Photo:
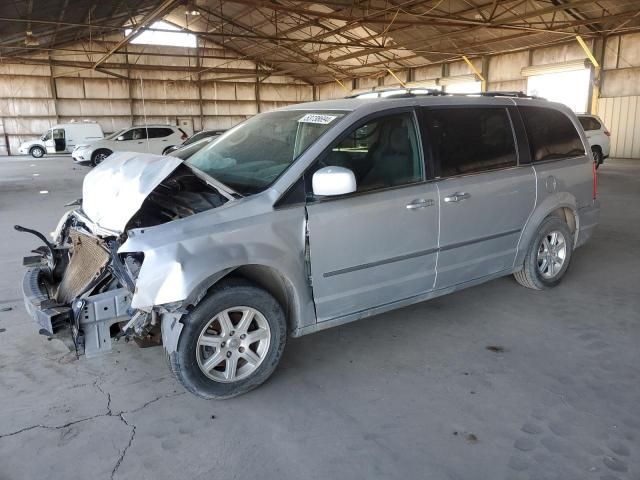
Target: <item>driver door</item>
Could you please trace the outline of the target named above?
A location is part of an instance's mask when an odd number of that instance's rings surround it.
[[[414,111],[405,111],[375,118],[353,128],[322,157],[315,167],[338,166],[351,169],[356,176],[357,191],[351,194],[333,197],[315,198],[307,204],[309,247],[313,292],[318,321],[322,322],[397,302],[430,291],[434,286],[438,239],[438,194],[436,184],[425,182],[424,165]]]

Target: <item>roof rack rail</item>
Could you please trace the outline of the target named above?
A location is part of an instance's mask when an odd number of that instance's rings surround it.
[[[498,97],[525,98],[543,100],[547,100],[537,96],[528,95],[521,91],[495,91],[468,93],[448,93],[437,89],[421,87],[407,87],[405,88],[397,88],[374,90],[362,92],[344,97],[345,98],[401,98],[421,96],[475,96]]]
[[[428,95],[436,96],[441,95],[446,95],[446,93],[437,89],[422,87],[407,87],[405,88],[393,88],[376,90],[366,91],[344,97],[345,98],[383,98],[392,97],[396,98],[409,97]]]
[[[480,95],[490,97],[496,97],[500,96],[505,97],[528,98],[533,99],[544,99],[541,97],[528,95],[521,91],[489,91],[485,92],[481,92],[477,94]]]

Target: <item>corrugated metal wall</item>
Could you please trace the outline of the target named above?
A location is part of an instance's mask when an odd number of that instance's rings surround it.
[[[299,102],[313,100],[314,87],[289,76],[261,76],[258,84],[255,74],[239,75],[237,81],[224,80],[230,75],[211,70],[225,67],[257,72],[255,63],[248,60],[226,60],[226,55],[233,57],[234,53],[227,52],[221,47],[206,41],[200,43],[198,50],[144,45],[127,45],[127,51],[113,55],[108,61],[119,66],[108,69],[123,78],[112,76],[91,69],[52,65],[30,65],[10,64],[10,59],[0,59],[0,154],[7,154],[7,143],[12,153],[16,153],[21,142],[35,139],[56,123],[91,120],[98,122],[106,134],[132,125],[151,124],[184,125],[185,120],[196,131],[209,128],[229,128],[255,114]],[[53,52],[50,59],[54,61],[96,62],[101,54],[91,53],[73,55]],[[93,47],[112,45],[102,40],[93,40]],[[49,61],[48,56],[34,55],[37,60]],[[67,47],[82,51],[83,43]],[[197,69],[195,65],[197,54],[201,57]],[[120,38],[113,37],[111,43]]]
[[[622,97],[600,98],[598,105],[598,114],[602,119],[611,132],[611,157],[634,158],[640,159],[640,96],[626,96]]]

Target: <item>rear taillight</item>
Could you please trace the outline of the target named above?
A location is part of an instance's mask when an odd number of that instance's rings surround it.
[[[610,131],[606,130],[604,130],[604,134],[609,137],[611,136],[611,135]]]
[[[597,197],[597,166],[596,162],[593,162],[592,170],[593,176],[593,192],[592,190],[593,199],[594,201]]]

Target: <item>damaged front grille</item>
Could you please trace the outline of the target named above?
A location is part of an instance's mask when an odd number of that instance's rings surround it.
[[[83,293],[93,284],[98,280],[105,268],[109,260],[109,252],[98,239],[82,233],[76,230],[69,230],[69,237],[72,243],[72,251],[70,260],[56,293],[56,300],[60,303],[67,304]]]

